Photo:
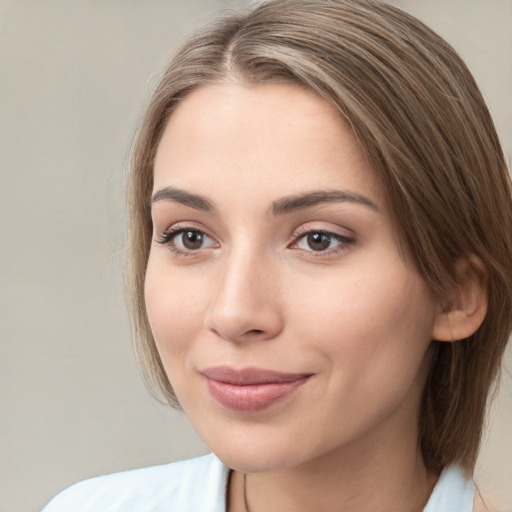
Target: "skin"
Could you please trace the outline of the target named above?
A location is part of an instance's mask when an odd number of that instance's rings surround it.
[[[233,472],[228,495],[230,512],[244,510],[242,472],[247,473],[247,499],[253,511],[422,511],[438,476],[427,472],[417,445],[417,417],[427,368],[426,351],[443,314],[432,293],[397,240],[390,209],[380,183],[346,123],[327,102],[314,93],[294,85],[243,85],[233,81],[197,89],[175,109],[159,145],[154,168],[153,238],[147,270],[145,292],[149,320],[162,361],[182,407],[205,442]],[[201,369],[224,364],[237,369],[255,367],[312,376],[292,394],[259,412],[230,411],[211,397]],[[310,191],[349,191],[344,200],[328,201],[275,214],[271,206]],[[181,233],[164,237],[169,228],[194,230],[203,234],[192,250]],[[327,235],[328,249],[314,251],[306,235],[312,232]],[[170,187],[203,197],[205,204],[184,194],[168,193]]]

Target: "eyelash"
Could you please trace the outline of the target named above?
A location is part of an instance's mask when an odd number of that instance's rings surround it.
[[[197,234],[210,239],[214,240],[203,231],[197,228],[188,226],[172,226],[161,235],[158,240],[156,240],[159,244],[167,246],[170,251],[179,256],[193,256],[197,254],[198,250],[186,249],[182,249],[176,245],[175,240],[178,236],[187,232],[197,233]]]
[[[293,242],[289,247],[300,250],[306,253],[311,257],[324,257],[334,255],[344,251],[351,245],[355,243],[355,239],[326,230],[304,228],[295,233]],[[187,232],[191,232],[207,238],[213,240],[210,236],[203,231],[194,227],[180,226],[173,226],[163,233],[156,242],[162,245],[167,246],[170,251],[179,256],[194,256],[203,248],[193,249],[182,249],[176,245],[175,240],[178,236]],[[321,235],[327,237],[340,243],[334,247],[318,251],[312,250],[302,249],[298,246],[301,240],[310,235]]]

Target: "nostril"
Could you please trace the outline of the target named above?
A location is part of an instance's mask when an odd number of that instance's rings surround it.
[[[248,331],[247,334],[260,334],[264,332],[263,330],[255,329]]]

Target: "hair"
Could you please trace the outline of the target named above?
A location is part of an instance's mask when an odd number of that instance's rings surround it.
[[[450,45],[413,16],[378,0],[272,0],[241,11],[229,11],[197,32],[181,47],[165,71],[148,104],[133,145],[128,180],[129,231],[127,275],[137,353],[146,381],[152,390],[176,407],[177,401],[158,354],[146,314],[144,299],[144,281],[152,233],[150,210],[154,157],[166,123],[176,107],[194,89],[229,80],[247,84],[278,83],[298,84],[315,91],[338,110],[348,122],[385,188],[401,242],[407,245],[423,277],[441,302],[457,287],[455,265],[462,260],[480,259],[487,275],[488,311],[481,327],[471,337],[451,343],[432,341],[429,352],[431,362],[422,399],[419,421],[419,442],[426,466],[434,472],[457,462],[470,474],[474,468],[484,424],[487,400],[499,373],[501,360],[512,328],[512,192],[506,162],[490,114],[469,70]]]

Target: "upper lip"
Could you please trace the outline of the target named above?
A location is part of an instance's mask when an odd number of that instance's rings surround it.
[[[293,382],[311,376],[311,373],[289,373],[272,370],[253,367],[238,369],[232,368],[228,366],[216,366],[203,369],[200,373],[212,380],[234,385],[250,385],[263,384]]]

